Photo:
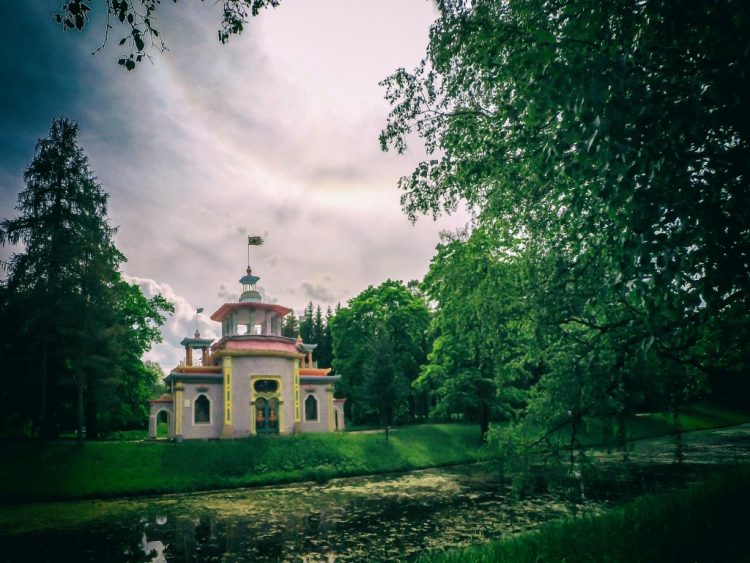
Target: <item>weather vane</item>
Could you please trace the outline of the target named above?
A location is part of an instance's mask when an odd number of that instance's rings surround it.
[[[250,270],[250,246],[258,246],[262,245],[264,241],[262,236],[248,236],[248,273]]]

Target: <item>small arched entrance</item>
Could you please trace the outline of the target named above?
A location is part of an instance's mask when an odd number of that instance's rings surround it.
[[[168,410],[162,409],[157,413],[156,418],[156,430],[155,437],[158,441],[158,439],[169,439],[169,432],[170,414]]]
[[[253,379],[251,389],[251,408],[253,419],[252,431],[256,434],[279,434],[282,427],[281,416],[281,384],[280,377],[276,376],[265,376]]]

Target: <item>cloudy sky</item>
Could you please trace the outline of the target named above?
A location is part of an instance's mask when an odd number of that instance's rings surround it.
[[[217,326],[207,318],[224,301],[237,299],[246,263],[246,234],[264,235],[267,244],[252,250],[251,262],[265,298],[301,311],[309,300],[324,306],[345,302],[367,287],[389,279],[410,280],[424,276],[441,229],[459,227],[465,220],[460,215],[433,222],[429,217],[412,226],[401,211],[396,183],[423,156],[416,144],[406,156],[380,152],[377,137],[390,110],[377,83],[400,66],[412,68],[424,54],[429,26],[437,14],[430,0],[283,0],[281,6],[251,21],[244,34],[223,47],[216,39],[221,17],[219,2],[162,2],[158,27],[170,50],[128,73],[118,66],[120,29],[114,28],[107,47],[92,57],[104,34],[104,23],[99,12],[84,33],[64,32],[51,19],[62,0],[9,3],[5,8],[0,65],[0,216],[10,217],[37,138],[46,136],[52,118],[63,115],[80,122],[80,142],[89,157],[92,170],[110,196],[110,222],[120,227],[115,242],[128,259],[122,270],[149,295],[160,292],[177,306],[175,315],[163,329],[165,341],[148,355],[169,370],[181,356],[177,341],[194,330],[194,308],[206,308],[198,323],[203,336],[217,337]],[[0,250],[0,258],[8,257],[8,248]]]

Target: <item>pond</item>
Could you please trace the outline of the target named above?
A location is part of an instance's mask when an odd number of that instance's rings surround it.
[[[645,458],[629,466],[627,487],[589,488],[584,495],[553,494],[544,490],[514,502],[507,487],[500,485],[490,464],[417,471],[398,475],[336,479],[324,485],[309,483],[267,488],[163,496],[128,500],[89,501],[11,506],[0,509],[0,551],[7,561],[276,561],[280,560],[317,561],[385,560],[412,558],[425,551],[438,550],[484,541],[533,527],[545,521],[584,510],[596,511],[644,490],[657,490],[674,482],[675,466],[667,461],[645,463],[668,448],[668,441],[655,440],[635,451]],[[678,471],[683,478],[692,478],[703,464],[746,459],[750,446],[750,428],[745,432],[729,431],[688,447],[689,466]],[[622,465],[613,456],[611,466],[620,477]]]

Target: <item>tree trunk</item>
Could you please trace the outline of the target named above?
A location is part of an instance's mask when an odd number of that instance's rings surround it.
[[[99,436],[98,417],[97,406],[90,393],[88,395],[88,401],[85,402],[86,434],[86,440],[92,440],[97,439]]]
[[[487,433],[489,428],[489,409],[487,403],[484,401],[480,401],[480,417],[479,415],[480,422],[480,440],[482,443],[486,442]]]
[[[81,369],[78,374],[77,379],[77,443],[80,447],[83,443],[84,412],[84,384],[85,376]]]
[[[47,406],[47,382],[48,360],[48,340],[45,332],[42,342],[41,367],[41,382],[40,386],[41,398],[41,406],[39,428],[39,437],[41,441],[47,438],[47,418],[46,414]]]

